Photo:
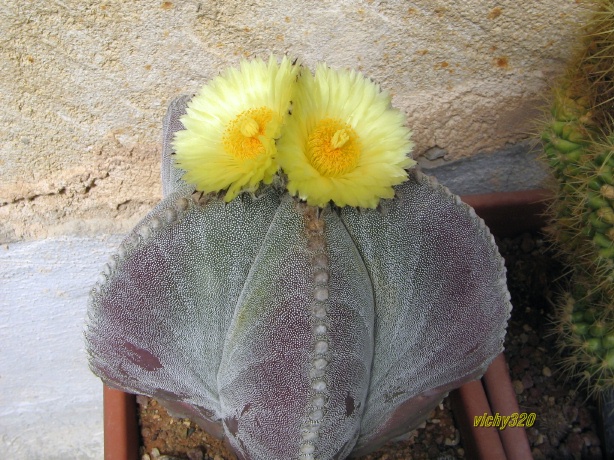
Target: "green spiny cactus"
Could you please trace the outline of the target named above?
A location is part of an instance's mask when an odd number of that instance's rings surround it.
[[[590,391],[600,391],[614,388],[614,140],[612,112],[614,93],[614,2],[609,0],[600,2],[599,8],[589,26],[585,47],[555,91],[551,113],[552,117],[542,134],[546,159],[556,180],[555,198],[550,210],[552,217],[550,235],[573,268],[572,289],[562,297],[557,320],[559,336],[565,358],[566,367],[569,372],[587,382]]]

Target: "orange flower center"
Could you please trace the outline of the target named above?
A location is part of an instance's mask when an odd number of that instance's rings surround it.
[[[233,119],[227,126],[222,137],[222,141],[225,151],[237,159],[242,160],[251,159],[260,155],[266,151],[265,145],[263,145],[261,137],[265,135],[266,130],[268,123],[273,119],[273,111],[267,107],[253,108],[242,112]]]
[[[361,150],[357,134],[351,126],[339,119],[326,118],[318,122],[315,128],[308,137],[307,146],[307,156],[313,167],[325,177],[335,177],[343,174],[355,168],[358,162]]]

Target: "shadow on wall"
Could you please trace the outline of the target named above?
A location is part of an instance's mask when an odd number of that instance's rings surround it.
[[[531,141],[527,141],[508,146],[496,152],[478,154],[473,157],[452,162],[446,162],[444,158],[447,152],[436,147],[431,149],[424,155],[418,158],[418,163],[424,173],[434,176],[439,182],[447,187],[455,194],[462,195],[516,191],[543,188],[548,176],[547,170],[538,158],[539,149],[535,147]]]

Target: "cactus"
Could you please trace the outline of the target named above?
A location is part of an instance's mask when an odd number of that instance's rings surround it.
[[[85,336],[92,370],[112,387],[157,398],[174,413],[191,418],[213,434],[227,437],[240,459],[332,459],[368,453],[389,439],[414,429],[450,390],[481,376],[502,347],[510,308],[504,265],[491,234],[472,209],[432,179],[412,169],[406,182],[394,186],[394,198],[382,200],[376,209],[333,206],[314,207],[289,194],[280,178],[228,201],[220,193],[200,193],[182,179],[184,172],[174,167],[171,140],[186,109],[187,97],[173,101],[164,123],[162,163],[163,200],[128,234],[91,292]]]
[[[550,209],[552,218],[548,229],[551,237],[572,268],[572,288],[561,296],[556,322],[566,370],[587,383],[590,392],[599,392],[613,388],[614,360],[614,141],[612,113],[614,93],[614,69],[612,60],[614,48],[614,2],[603,0],[589,25],[585,46],[577,58],[573,61],[567,74],[554,91],[552,114],[543,133],[545,157],[556,180],[553,203]]]

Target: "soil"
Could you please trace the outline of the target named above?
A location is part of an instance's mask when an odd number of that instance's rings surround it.
[[[535,415],[535,423],[526,429],[534,459],[602,459],[602,453],[597,428],[597,410],[594,403],[573,380],[566,378],[557,367],[556,337],[552,333],[553,299],[557,297],[557,288],[565,283],[565,272],[540,234],[525,234],[516,238],[498,240],[499,249],[506,262],[509,289],[512,297],[513,311],[508,327],[505,352],[521,412]],[[188,420],[171,418],[154,399],[138,396],[142,441],[142,460],[160,459],[225,460],[234,458],[219,440],[209,436]],[[390,442],[377,452],[361,458],[365,460],[436,459],[441,460],[464,459],[466,455],[447,397],[430,415],[422,425],[402,439]]]

